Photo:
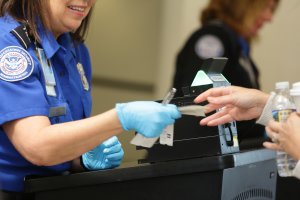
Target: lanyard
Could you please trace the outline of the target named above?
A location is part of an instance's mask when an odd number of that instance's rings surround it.
[[[48,96],[52,96],[56,97],[57,96],[55,88],[56,86],[56,82],[54,74],[52,65],[50,60],[46,58],[46,56],[44,51],[42,48],[36,47],[36,52],[41,64],[43,73],[44,75],[46,87],[46,92]]]
[[[45,53],[43,49],[36,46],[36,53],[40,61],[45,80],[45,86],[47,95],[50,96],[56,97],[57,96],[56,91],[56,82],[54,73],[51,61],[48,59],[47,58]],[[50,107],[49,113],[49,117],[56,117],[64,115],[66,115],[66,105],[57,105],[59,106]]]

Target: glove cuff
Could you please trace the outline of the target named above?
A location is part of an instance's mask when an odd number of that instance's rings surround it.
[[[123,129],[126,131],[130,131],[129,130],[126,126],[125,118],[123,113],[123,109],[126,104],[127,103],[117,103],[119,104],[115,104],[117,105],[115,106],[117,114]]]

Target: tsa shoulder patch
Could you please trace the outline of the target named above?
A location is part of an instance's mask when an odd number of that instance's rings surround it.
[[[215,57],[223,56],[224,54],[224,47],[222,41],[217,37],[213,35],[205,35],[201,37],[200,37],[196,43],[195,47],[195,51],[198,56],[202,59],[205,59]]]
[[[20,47],[16,46],[8,46],[0,51],[0,79],[5,80],[3,81],[13,82],[23,80],[31,75],[33,71],[34,67],[34,63],[32,58],[30,54],[24,49]]]

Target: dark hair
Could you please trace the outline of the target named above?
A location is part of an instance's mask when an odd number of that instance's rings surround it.
[[[45,13],[48,13],[47,9],[49,6],[49,0],[0,0],[0,18],[7,14],[9,15],[19,22],[27,24],[29,28],[30,35],[34,37],[35,40],[39,41],[40,39],[37,29],[36,22],[38,18],[43,27],[49,30],[50,26]],[[91,15],[92,9],[88,15],[83,21],[80,26],[75,32],[71,33],[72,38],[76,41],[83,42],[85,38],[87,33]]]
[[[269,0],[210,0],[206,8],[202,12],[200,20],[203,25],[213,20],[220,20],[231,27],[239,34],[246,35],[248,26],[250,21],[254,20],[255,16],[266,6]],[[273,13],[278,6],[280,0],[274,0],[274,4]]]

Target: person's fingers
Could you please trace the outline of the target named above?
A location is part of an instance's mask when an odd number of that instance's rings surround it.
[[[267,126],[271,128],[272,129],[274,129],[278,131],[278,127],[280,126],[280,122],[278,122],[272,119],[272,120],[269,121]]]
[[[271,141],[274,143],[278,143],[278,138],[277,134],[273,134],[271,137]]]
[[[220,105],[224,105],[231,104],[235,103],[233,101],[233,96],[231,95],[223,95],[225,96],[211,97],[207,97],[207,101],[210,103]]]
[[[219,118],[212,120],[206,124],[209,126],[215,126],[227,123],[234,121],[230,115],[228,114],[226,115],[225,115]]]
[[[106,158],[107,160],[112,161],[117,161],[122,160],[122,159],[124,155],[124,151],[122,149],[121,151],[111,154],[109,154]]]
[[[264,142],[263,145],[264,147],[272,150],[278,151],[282,150],[280,146],[276,143],[268,142]]]
[[[209,113],[217,110],[218,109],[222,108],[223,106],[224,105],[219,105],[208,103],[210,104],[205,105],[204,107],[204,111],[205,113]]]
[[[273,143],[279,143],[278,139],[279,141],[279,134],[269,127],[266,127],[265,129],[268,136],[271,140]]]
[[[102,144],[106,146],[104,147],[110,147],[116,145],[118,142],[118,138],[115,136],[112,137],[104,141]]]
[[[280,132],[282,124],[279,122],[272,120],[271,119],[268,123],[267,128],[266,126],[266,130],[268,128],[269,131],[276,132],[276,133]]]
[[[215,96],[213,97],[225,95],[230,93],[230,90],[227,88],[223,88],[223,87],[221,88],[216,88],[210,89],[202,93],[197,97],[194,100],[195,103],[199,103],[204,101],[207,100],[208,97]]]
[[[221,117],[223,115],[218,112],[216,113],[215,113],[201,120],[200,123],[202,125],[207,125],[207,123],[209,123],[211,121]]]
[[[267,134],[269,138],[271,138],[271,134],[273,131],[267,126],[266,128],[265,126],[266,134]]]
[[[214,126],[218,125],[223,124],[234,121],[234,120],[230,115],[225,112],[227,111],[224,111],[220,110],[220,111],[201,120],[200,123],[202,125]]]
[[[108,154],[112,154],[118,152],[122,149],[121,146],[121,144],[119,143],[115,145],[104,149],[104,153]]]

